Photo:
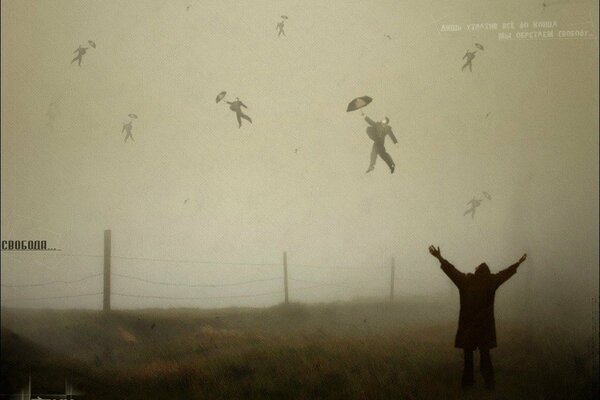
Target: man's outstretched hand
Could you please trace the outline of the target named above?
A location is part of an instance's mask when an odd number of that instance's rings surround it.
[[[441,259],[441,252],[438,246],[436,249],[436,247],[432,245],[430,246],[429,247],[429,251],[432,255],[438,259]]]
[[[519,259],[518,263],[520,264],[524,262],[527,258],[527,254],[526,253]]]

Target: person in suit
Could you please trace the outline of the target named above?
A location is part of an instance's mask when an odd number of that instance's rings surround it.
[[[480,358],[480,370],[484,379],[486,387],[491,390],[495,388],[494,372],[490,354],[491,349],[497,347],[494,313],[494,303],[496,290],[505,282],[516,273],[518,268],[527,258],[527,254],[523,255],[518,261],[500,272],[492,274],[487,264],[483,263],[476,267],[475,272],[466,274],[459,271],[450,263],[442,257],[439,247],[429,246],[429,252],[440,261],[442,271],[446,274],[459,289],[460,301],[460,308],[458,328],[455,339],[454,347],[464,349],[464,368],[461,382],[462,388],[468,388],[474,384],[473,352],[479,348]]]
[[[82,47],[81,45],[73,52],[78,54],[77,55],[71,62],[72,63],[76,61],[78,61],[78,65],[80,68],[81,64],[82,58],[86,53],[88,48],[84,47]]]
[[[466,215],[470,213],[472,217],[473,220],[477,206],[478,208],[481,204],[482,200],[476,199],[475,197],[467,203],[467,205],[471,204],[471,208],[470,208],[462,215]]]
[[[471,73],[472,71],[472,61],[475,57],[475,55],[476,51],[472,52],[468,50],[467,51],[466,53],[463,57],[463,59],[467,59],[466,63],[462,66],[461,71],[462,71],[468,66]]]
[[[129,121],[126,125],[124,122],[122,129],[122,133],[126,131],[126,135],[124,141],[125,143],[129,137],[132,141],[134,141],[134,139],[132,135],[132,130],[133,126],[132,125],[132,121]]]
[[[395,164],[391,157],[387,152],[385,148],[385,140],[386,136],[390,136],[394,144],[397,144],[397,140],[389,124],[389,118],[385,116],[384,120],[377,122],[366,116],[365,117],[366,122],[370,125],[367,129],[367,134],[372,141],[374,142],[372,148],[369,167],[365,173],[373,172],[376,161],[378,155],[384,160],[390,169],[391,173],[393,173],[395,168]]]
[[[250,117],[243,113],[241,109],[241,107],[247,108],[247,106],[236,97],[236,101],[232,102],[226,102],[231,105],[230,106],[230,110],[236,112],[236,116],[239,126],[240,129],[242,124],[241,118],[245,119],[252,123],[252,121]]]
[[[276,29],[277,31],[278,29],[278,37],[279,37],[283,34],[285,36],[286,36],[284,30],[284,20],[283,20],[277,24]]]

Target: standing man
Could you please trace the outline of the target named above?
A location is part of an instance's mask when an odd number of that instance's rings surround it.
[[[236,116],[239,126],[240,129],[242,124],[241,118],[245,119],[252,123],[252,122],[251,118],[242,112],[241,107],[247,108],[247,106],[236,97],[236,101],[232,102],[226,102],[231,105],[230,106],[230,110],[236,112]]]
[[[365,120],[370,125],[367,129],[367,134],[374,143],[372,148],[369,167],[366,173],[373,171],[376,161],[378,155],[384,160],[390,169],[390,172],[393,173],[395,168],[395,164],[391,157],[387,152],[384,146],[385,144],[385,137],[389,135],[395,145],[397,144],[397,140],[389,124],[389,118],[387,117],[383,120],[379,122],[375,122],[367,116],[365,116]]]
[[[455,347],[464,349],[464,368],[462,378],[462,388],[468,388],[474,384],[473,352],[478,348],[480,355],[480,369],[487,388],[493,390],[495,386],[494,373],[489,350],[497,346],[494,314],[494,302],[496,289],[516,273],[518,268],[528,257],[525,253],[518,262],[495,274],[491,273],[486,263],[480,264],[475,270],[474,274],[470,273],[466,274],[459,271],[451,264],[441,256],[440,247],[429,246],[429,252],[440,261],[442,270],[459,289],[460,299],[460,305],[459,324],[455,339]]]

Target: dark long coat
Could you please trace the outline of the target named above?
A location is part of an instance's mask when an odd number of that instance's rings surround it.
[[[390,136],[394,144],[398,143],[398,142],[390,126],[386,124],[380,123],[382,122],[377,122],[366,116],[365,119],[370,125],[367,129],[367,134],[371,140],[376,142],[380,141],[384,141],[386,136]]]
[[[485,348],[489,349],[497,346],[494,313],[494,303],[495,295],[497,288],[517,272],[518,262],[495,274],[491,274],[486,266],[474,274],[466,274],[459,271],[447,261],[443,260],[440,267],[459,289],[460,297],[460,305],[459,324],[455,340],[455,347],[466,349]]]

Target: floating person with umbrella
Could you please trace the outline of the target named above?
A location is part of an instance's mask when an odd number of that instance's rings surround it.
[[[278,37],[282,36],[281,35],[282,33],[285,37],[284,26],[285,21],[287,18],[286,16],[282,16],[282,18],[281,22],[278,23],[276,27],[276,30],[278,30]]]
[[[123,124],[122,133],[125,132],[126,132],[126,137],[125,135],[124,143],[126,143],[128,138],[132,138],[130,139],[135,142],[131,132],[133,127],[132,125],[132,121],[129,121],[129,122],[125,124],[126,123]]]
[[[463,57],[463,59],[467,59],[466,63],[462,66],[461,71],[462,71],[468,66],[471,73],[472,71],[472,61],[475,57],[475,53],[478,51],[474,51],[472,52],[468,50],[467,50],[466,54]]]
[[[395,168],[395,164],[391,157],[385,148],[385,137],[389,135],[395,145],[398,142],[389,125],[389,118],[385,117],[383,121],[376,122],[367,116],[365,116],[365,121],[370,125],[367,129],[367,135],[374,141],[370,158],[370,163],[366,173],[373,172],[376,161],[378,155],[384,160],[390,169],[390,173],[394,173]]]
[[[239,128],[241,128],[242,124],[241,118],[245,119],[251,123],[253,123],[252,122],[251,118],[247,115],[242,112],[241,107],[248,108],[238,97],[236,97],[236,101],[231,102],[227,102],[227,104],[230,104],[230,110],[234,111],[236,113],[236,117],[239,125]]]
[[[81,45],[73,52],[78,54],[77,55],[71,62],[72,63],[74,63],[76,61],[78,61],[78,65],[80,68],[81,64],[82,58],[86,53],[88,48],[86,47],[82,47]]]
[[[128,138],[132,138],[130,139],[135,142],[131,132],[133,127],[132,124],[133,120],[128,121],[130,122],[126,123],[123,124],[122,133],[126,131],[126,135],[124,141],[126,143]],[[137,119],[137,115],[135,114],[128,114],[129,118]]]
[[[471,204],[471,208],[466,211],[465,212],[463,215],[468,215],[470,212],[473,220],[474,216],[477,206],[478,208],[481,204],[482,200],[476,199],[475,197],[467,203],[468,204],[466,205]]]
[[[389,135],[393,142],[397,145],[397,140],[393,133],[391,128],[389,125],[389,118],[385,117],[382,121],[376,122],[367,116],[365,116],[365,121],[370,125],[367,129],[367,134],[374,143],[372,148],[369,167],[365,173],[373,172],[376,161],[378,155],[384,160],[390,169],[391,173],[393,173],[395,168],[395,164],[391,157],[387,152],[385,148],[385,137]],[[372,98],[368,96],[364,96],[353,99],[349,104],[346,111],[348,112],[363,108],[372,102]],[[361,109],[361,115],[365,115]]]

